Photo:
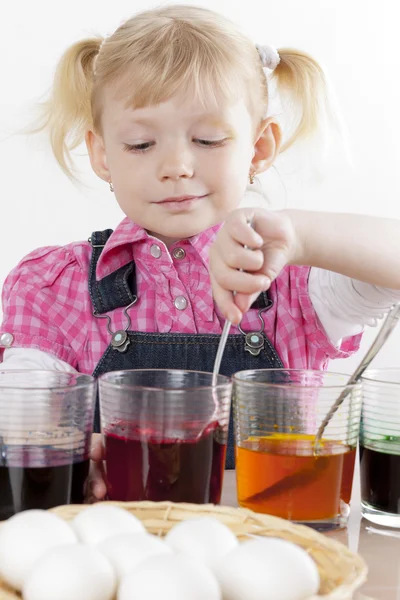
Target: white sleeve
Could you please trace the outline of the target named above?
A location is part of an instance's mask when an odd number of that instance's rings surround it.
[[[67,363],[46,352],[37,349],[27,348],[9,348],[4,350],[3,361],[0,365],[0,370],[26,369],[51,370],[56,370],[66,372],[76,373],[77,371]]]
[[[310,298],[319,319],[332,343],[338,346],[342,339],[362,332],[365,326],[376,326],[393,304],[400,302],[400,290],[395,290],[379,287],[353,279],[337,273],[313,267],[310,271],[309,281],[308,285]]]

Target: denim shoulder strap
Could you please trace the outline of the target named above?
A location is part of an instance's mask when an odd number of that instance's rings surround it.
[[[89,291],[95,314],[100,314],[108,312],[120,307],[125,307],[134,302],[137,297],[136,292],[136,279],[135,264],[133,261],[106,276],[100,280],[96,280],[96,266],[105,245],[114,230],[109,229],[102,231],[94,232],[88,240],[92,247],[92,253],[89,272]]]
[[[272,304],[273,306],[273,302],[269,294],[270,293],[263,291],[257,298],[251,306],[250,308],[253,309],[266,309],[271,308]]]
[[[132,303],[137,297],[136,277],[135,264],[133,261],[117,270],[100,280],[96,280],[96,266],[105,245],[114,230],[108,229],[107,230],[94,232],[88,240],[92,247],[92,253],[89,274],[89,291],[93,306],[96,314],[102,314],[121,307],[125,307]],[[263,309],[270,308],[272,302],[267,292],[262,292],[250,308],[255,309]]]

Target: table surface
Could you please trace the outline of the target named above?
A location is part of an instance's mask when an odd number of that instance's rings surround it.
[[[351,550],[360,554],[367,563],[369,571],[367,582],[360,588],[360,592],[355,596],[354,600],[400,600],[400,529],[396,530],[387,528],[381,529],[373,524],[361,518],[360,505],[360,491],[358,483],[358,470],[356,469],[348,528],[339,531],[330,533],[328,535],[348,546]],[[225,471],[224,485],[221,504],[229,506],[237,506],[235,471]]]

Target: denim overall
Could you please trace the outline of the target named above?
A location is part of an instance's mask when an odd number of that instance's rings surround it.
[[[112,333],[110,343],[93,372],[95,378],[109,371],[132,369],[176,369],[212,372],[215,358],[220,338],[219,334],[144,333],[126,330]],[[118,308],[132,306],[140,299],[137,294],[134,262],[129,263],[96,282],[96,266],[104,246],[113,231],[94,232],[89,240],[93,248],[89,276],[89,290],[92,303],[94,316],[99,316]],[[270,341],[263,332],[263,325],[260,331],[230,335],[227,342],[220,370],[221,374],[231,377],[235,372],[247,369],[270,368],[282,368],[283,364]],[[234,453],[234,439],[232,415],[231,410],[229,429],[226,468],[231,469],[235,468]],[[263,293],[252,306],[262,312],[270,308],[272,303],[267,294]],[[100,432],[99,404],[97,399],[95,415],[95,432]]]

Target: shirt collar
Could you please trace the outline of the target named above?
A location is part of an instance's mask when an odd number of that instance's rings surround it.
[[[133,260],[133,246],[138,243],[148,240],[155,240],[143,228],[131,221],[126,217],[115,229],[107,241],[98,261],[96,271],[96,278],[100,280]],[[218,224],[186,240],[185,243],[190,243],[196,251],[205,265],[208,267],[208,261],[209,249],[213,242],[222,224]],[[180,246],[178,241],[173,247]]]
[[[145,230],[132,222],[126,217],[116,228],[108,239],[101,254],[97,263],[96,272],[96,279],[100,280],[132,261],[133,257],[133,244],[144,240],[148,235]]]
[[[188,238],[188,242],[192,245],[199,255],[206,267],[208,267],[209,257],[209,253],[210,247],[213,243],[219,230],[221,229],[222,223],[210,228],[190,238]]]

